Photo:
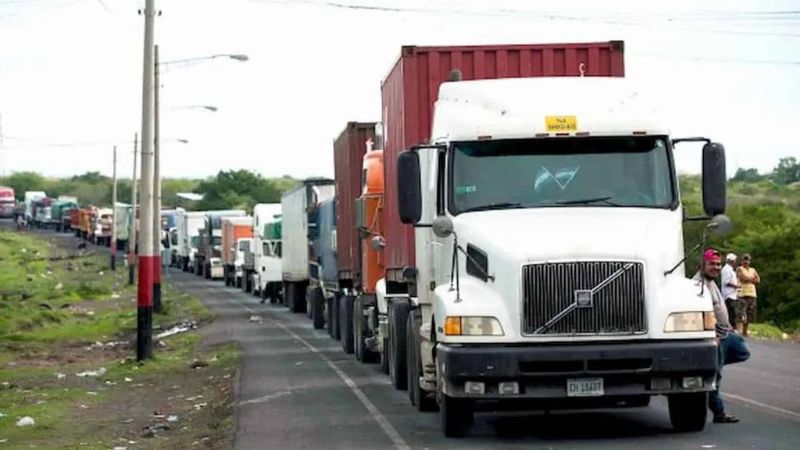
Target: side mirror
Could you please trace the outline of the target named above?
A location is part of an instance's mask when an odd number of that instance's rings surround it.
[[[404,151],[398,155],[397,180],[399,212],[401,221],[406,224],[417,224],[421,218],[422,210],[421,187],[421,179],[419,157],[417,153],[412,151]]]
[[[720,214],[713,217],[706,227],[709,234],[719,237],[723,237],[729,234],[732,229],[733,225],[731,219],[727,216],[723,214]]]
[[[445,216],[438,216],[432,223],[432,228],[433,232],[437,237],[441,238],[445,238],[453,234],[454,226],[452,221],[449,217]]]
[[[712,217],[724,213],[726,209],[726,173],[725,154],[724,145],[717,143],[708,143],[703,146],[702,155],[702,184],[703,190],[702,195],[705,214]]]

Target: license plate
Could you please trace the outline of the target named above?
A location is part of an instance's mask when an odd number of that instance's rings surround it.
[[[567,397],[595,397],[604,395],[604,387],[602,378],[576,378],[576,379],[567,379]]]

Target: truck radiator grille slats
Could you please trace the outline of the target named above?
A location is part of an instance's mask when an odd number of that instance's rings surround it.
[[[529,335],[565,335],[588,334],[614,335],[643,333],[647,331],[645,305],[643,267],[642,263],[626,262],[574,262],[570,263],[548,263],[527,265],[522,268],[523,290],[523,333]],[[593,291],[589,297],[586,291]],[[553,321],[560,314],[561,319]],[[612,282],[608,280],[616,274]]]

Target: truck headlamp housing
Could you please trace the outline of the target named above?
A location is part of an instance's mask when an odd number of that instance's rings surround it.
[[[445,335],[452,336],[503,336],[504,332],[499,320],[494,317],[483,317],[479,316],[475,317],[449,316],[446,319],[444,329]]]
[[[669,315],[665,323],[664,332],[697,332],[713,330],[715,326],[716,322],[713,311],[707,312],[685,312],[673,313]]]

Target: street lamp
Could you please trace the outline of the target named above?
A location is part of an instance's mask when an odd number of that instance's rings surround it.
[[[185,67],[206,60],[221,58],[227,58],[244,63],[250,59],[246,54],[216,54],[208,56],[161,62],[159,58],[159,45],[154,45],[154,89],[153,93],[154,103],[154,114],[153,189],[153,213],[151,226],[153,231],[152,250],[155,257],[155,263],[153,267],[153,312],[160,312],[162,308],[161,301],[161,263],[160,235],[161,221],[160,217],[161,205],[160,149],[159,137],[160,133],[160,111],[159,107],[160,73],[163,69],[171,66],[178,67]],[[207,110],[215,112],[217,107],[209,106],[202,106]]]
[[[217,112],[219,108],[215,106],[207,105],[188,105],[184,106],[180,106],[169,108],[172,110],[196,109],[203,109],[207,110],[211,112]]]
[[[161,62],[157,62],[157,67],[162,67],[166,70],[174,68],[178,68],[191,66],[207,60],[226,58],[241,62],[246,62],[250,60],[247,54],[215,54],[212,55],[197,57]]]

